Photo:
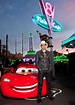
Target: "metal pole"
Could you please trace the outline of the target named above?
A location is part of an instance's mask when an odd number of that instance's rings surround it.
[[[49,29],[48,32],[48,33],[50,37],[50,41],[51,47],[50,46],[51,58],[52,70],[52,75],[54,79],[55,77],[55,73],[54,66],[53,53],[52,38],[51,34],[52,36],[52,25],[54,17],[54,13],[55,7],[52,7],[53,15],[52,14],[51,19],[50,21],[47,13],[46,14],[45,7],[43,1],[44,0],[39,0],[40,5],[42,10],[43,15],[47,16],[46,17],[46,20],[48,24]]]
[[[49,30],[48,33],[50,37],[50,44],[49,42],[50,46],[51,59],[52,71],[52,75],[54,79],[55,77],[55,72],[54,63],[54,59],[53,48],[52,41],[53,37],[52,39],[51,35]]]
[[[0,56],[1,54],[1,38],[0,40]]]
[[[15,39],[15,54],[17,54],[17,39]]]
[[[7,57],[8,47],[8,35],[6,35],[6,55]]]
[[[22,57],[23,55],[23,40],[24,34],[22,32]]]

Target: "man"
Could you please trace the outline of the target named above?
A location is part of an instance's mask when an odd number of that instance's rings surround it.
[[[42,86],[43,82],[43,77],[46,77],[47,85],[47,94],[50,100],[51,98],[53,101],[53,98],[51,90],[51,62],[50,55],[50,51],[47,50],[48,45],[45,41],[41,41],[40,47],[41,45],[41,50],[37,51],[35,58],[37,69],[38,67],[38,97],[37,101],[38,103],[42,102],[41,99]]]

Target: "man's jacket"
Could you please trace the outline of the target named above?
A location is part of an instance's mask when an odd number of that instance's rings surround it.
[[[46,50],[45,55],[44,52],[42,50],[38,50],[40,51],[37,51],[35,58],[35,62],[38,69],[39,70],[47,70],[45,69],[50,70],[51,70],[51,64],[50,51]]]

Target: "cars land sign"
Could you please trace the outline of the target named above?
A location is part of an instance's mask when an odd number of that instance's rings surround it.
[[[37,14],[33,16],[32,19],[34,23],[40,26],[45,29],[49,30],[48,23],[47,23],[45,15],[39,14]],[[58,21],[54,20],[52,24],[52,31],[54,32],[58,32],[62,30],[62,26]],[[51,20],[50,16],[49,19]]]

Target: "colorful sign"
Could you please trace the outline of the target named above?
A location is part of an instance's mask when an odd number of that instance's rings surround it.
[[[67,58],[68,57],[63,54],[59,56],[55,56],[54,58],[54,62],[69,62],[69,59]]]
[[[44,15],[40,14],[37,14],[33,16],[32,19],[34,23],[40,26],[45,29],[50,30],[50,29],[46,20],[46,17]],[[54,20],[52,24],[52,28],[51,26],[53,32],[58,32],[62,30],[62,26],[58,21]],[[48,16],[49,20],[51,20],[50,16],[49,18]]]
[[[24,57],[23,62],[29,62],[31,59],[33,63],[34,61],[35,63],[35,57],[33,58],[25,58]]]
[[[48,31],[49,35],[52,34],[52,24],[54,19],[54,15],[55,7],[52,7],[50,3],[46,2],[48,3],[44,3],[43,0],[39,0],[39,1],[43,15],[45,15],[47,23],[49,28]],[[51,19],[49,19],[50,16]]]
[[[46,15],[52,18],[54,18],[54,7],[52,7],[50,3],[46,2],[44,5],[44,10],[45,8]]]

